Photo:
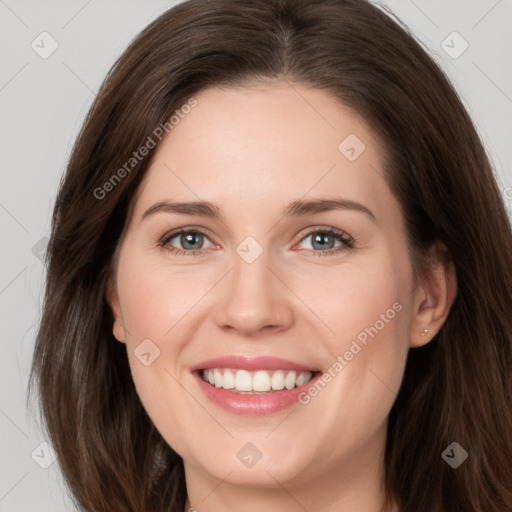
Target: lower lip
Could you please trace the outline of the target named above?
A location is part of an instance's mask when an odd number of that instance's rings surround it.
[[[304,385],[288,390],[275,391],[271,393],[249,394],[243,394],[215,387],[203,380],[199,372],[194,372],[194,375],[198,381],[199,386],[206,396],[210,400],[222,408],[232,413],[244,415],[256,415],[271,414],[282,410],[298,402],[298,396],[315,383],[317,379],[321,377],[321,373],[315,376]]]

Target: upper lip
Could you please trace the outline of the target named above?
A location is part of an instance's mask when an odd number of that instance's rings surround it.
[[[310,366],[301,364],[288,360],[280,358],[267,356],[252,357],[240,355],[226,355],[201,362],[191,367],[191,372],[213,368],[225,368],[242,369],[250,371],[259,370],[288,370],[307,371],[314,372],[319,370]]]

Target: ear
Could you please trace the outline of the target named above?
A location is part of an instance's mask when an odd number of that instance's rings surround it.
[[[126,336],[126,332],[120,306],[118,294],[116,285],[113,281],[113,279],[109,279],[107,285],[106,297],[114,318],[113,329],[113,333],[115,338],[120,342],[124,343]]]
[[[436,241],[431,248],[428,257],[428,264],[422,275],[421,281],[414,293],[410,340],[410,347],[419,347],[427,344],[438,333],[448,316],[449,312],[457,293],[456,271],[449,251],[442,242]]]

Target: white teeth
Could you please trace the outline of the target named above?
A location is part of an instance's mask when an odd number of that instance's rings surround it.
[[[226,389],[233,389],[235,386],[235,376],[234,374],[231,370],[228,369],[224,370],[223,381],[223,388]]]
[[[247,371],[243,370],[239,370],[236,372],[235,383],[235,389],[239,391],[252,391],[252,378],[251,374]]]
[[[311,380],[312,376],[312,372],[307,371],[303,372],[280,370],[270,371],[260,370],[252,372],[243,370],[216,368],[207,369],[202,372],[202,378],[213,386],[230,390],[244,392],[258,392],[279,391],[285,388],[289,390],[305,384]]]
[[[252,390],[255,391],[269,391],[271,388],[271,379],[269,374],[265,371],[258,371],[253,375]]]
[[[301,386],[311,380],[312,376],[311,372],[301,372],[297,377],[296,384],[297,388],[299,386]]]
[[[294,388],[296,383],[296,372],[294,371],[290,371],[287,375],[284,383],[286,388],[289,390]]]
[[[223,385],[223,377],[219,369],[215,368],[217,369],[214,369],[214,383],[215,387],[222,387]]]
[[[284,372],[280,370],[276,370],[278,371],[275,371],[273,375],[272,374],[271,386],[273,390],[280,390],[284,389],[284,384],[285,380],[284,376]]]

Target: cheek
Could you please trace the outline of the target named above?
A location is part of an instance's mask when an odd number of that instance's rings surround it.
[[[310,294],[307,300],[313,311],[317,312],[322,321],[329,329],[328,335],[322,341],[329,355],[323,372],[331,371],[332,378],[327,386],[330,390],[321,400],[326,400],[325,407],[343,408],[348,406],[352,412],[351,418],[362,425],[370,425],[374,419],[381,421],[387,415],[400,386],[408,348],[409,307],[412,272],[406,251],[381,250],[377,258],[374,254],[371,259],[327,279],[322,293]],[[375,415],[378,410],[382,413]]]
[[[315,426],[318,443],[313,442],[315,452],[320,460],[335,462],[338,453],[355,454],[359,450],[363,450],[375,433],[379,431],[385,423],[400,387],[407,351],[407,311],[404,290],[396,276],[388,272],[372,273],[372,279],[358,279],[357,275],[345,276],[344,283],[355,288],[346,295],[333,284],[330,292],[324,296],[323,319],[336,334],[323,341],[329,354],[324,369],[325,386],[320,385],[302,397],[304,421],[309,417],[311,408],[316,414],[322,416],[322,421]]]
[[[330,356],[329,368],[339,371],[340,379],[335,379],[342,388],[334,399],[339,402],[340,407],[349,402],[355,418],[368,428],[374,418],[386,416],[400,386],[407,348],[404,316],[405,306],[402,302],[403,294],[398,281],[388,272],[373,274],[371,280],[359,280],[354,275],[346,281],[357,291],[347,296],[337,295],[333,301],[338,307],[330,309],[329,320],[336,335],[328,341],[328,349]],[[376,413],[381,410],[382,416]]]
[[[118,274],[119,292],[122,299],[121,304],[124,322],[128,333],[128,344],[136,343],[141,337],[157,340],[172,336],[171,332],[188,314],[204,293],[204,280],[199,278],[189,269],[172,272],[164,266],[156,267],[153,261],[127,261],[124,266],[120,265]]]
[[[189,394],[183,392],[184,375],[179,365],[180,355],[187,340],[187,336],[182,336],[187,314],[197,300],[197,294],[178,276],[165,275],[162,269],[157,269],[149,262],[136,264],[132,261],[130,265],[120,266],[118,274],[119,292],[122,299],[121,307],[127,333],[126,346],[132,378],[138,395],[148,415],[169,444],[181,454],[187,454],[186,432],[190,429],[190,421],[179,413],[194,408],[194,402]]]
[[[184,437],[190,427],[188,417],[180,415],[180,411],[194,410],[198,414],[196,401],[183,389],[189,387],[191,376],[183,369],[182,358],[184,349],[193,337],[198,324],[195,315],[200,308],[200,300],[215,281],[216,277],[212,274],[210,279],[204,272],[198,280],[197,269],[184,266],[174,270],[161,261],[155,263],[155,256],[149,257],[139,254],[125,254],[119,260],[117,277],[121,308],[126,334],[126,345],[133,381],[144,408],[158,429],[163,432],[168,443],[177,448],[185,446]]]
[[[319,316],[330,331],[324,340],[331,356],[335,357],[350,349],[355,340],[361,347],[373,349],[364,351],[369,355],[384,350],[391,349],[390,345],[399,345],[404,324],[404,311],[406,307],[410,278],[406,261],[400,270],[391,258],[382,257],[378,265],[373,262],[367,265],[359,265],[333,275],[323,281],[327,284],[322,287],[322,293],[309,294],[308,301],[314,311],[318,311]]]

